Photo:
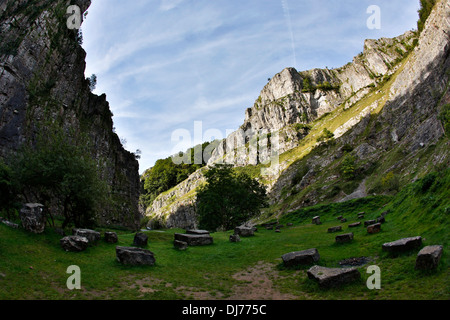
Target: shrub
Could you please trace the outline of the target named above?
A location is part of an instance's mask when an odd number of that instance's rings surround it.
[[[445,131],[446,136],[449,137],[450,137],[450,104],[445,104],[447,105],[444,105],[441,111],[439,116],[439,120],[441,121]]]

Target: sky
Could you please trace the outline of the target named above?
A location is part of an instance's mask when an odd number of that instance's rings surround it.
[[[317,68],[336,68],[345,65],[363,50],[364,40],[398,36],[409,30],[415,29],[418,16],[419,0],[307,0],[93,0],[82,26],[83,46],[87,53],[85,75],[97,74],[96,94],[106,94],[112,111],[115,130],[129,151],[141,150],[140,173],[153,166],[156,160],[168,157],[204,141],[224,138],[243,124],[246,109],[252,107],[268,80],[288,66],[301,71]],[[184,139],[177,138],[179,132],[185,132]],[[371,9],[375,4],[379,9],[379,14]]]

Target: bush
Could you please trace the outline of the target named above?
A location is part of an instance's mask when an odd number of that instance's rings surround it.
[[[49,126],[41,131],[35,144],[27,144],[22,147],[16,156],[13,170],[21,192],[27,200],[39,201],[48,208],[56,206],[57,210],[64,217],[63,228],[71,224],[77,227],[90,227],[95,225],[98,212],[104,207],[109,205],[109,197],[110,193],[107,184],[100,176],[96,160],[91,157],[89,139],[72,133],[66,133],[60,128]]]
[[[197,195],[197,212],[199,219],[199,224],[201,228],[209,230],[229,230],[247,221],[260,213],[260,208],[267,206],[266,189],[257,182],[244,173],[236,174],[230,165],[216,165],[209,170],[205,175],[207,182],[205,186],[201,187]]]
[[[439,116],[439,120],[441,121],[444,128],[445,134],[448,137],[450,137],[450,104],[447,104],[443,106]]]
[[[340,166],[340,171],[343,178],[347,180],[351,180],[355,178],[356,169],[355,164],[355,157],[349,154],[344,158]]]
[[[421,6],[418,12],[419,14],[418,26],[418,30],[419,32],[423,31],[426,21],[431,13],[434,6],[436,2],[436,0],[420,0],[420,4]]]

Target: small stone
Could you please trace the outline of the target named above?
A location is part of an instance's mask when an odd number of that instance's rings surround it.
[[[174,241],[174,247],[178,249],[178,250],[182,250],[182,251],[187,249],[188,247],[188,243],[183,241],[175,240]]]
[[[328,233],[332,233],[340,231],[342,231],[342,226],[334,226],[336,227],[331,227],[328,229]]]
[[[241,241],[240,236],[236,234],[232,234],[234,235],[230,235],[229,240],[234,243],[239,242]]]
[[[364,222],[364,226],[366,227],[370,225],[376,224],[378,222],[375,220],[369,220]]]
[[[104,237],[105,241],[108,243],[114,244],[118,242],[118,238],[117,233],[113,232],[105,232]]]
[[[148,245],[148,236],[146,234],[142,233],[136,233],[134,239],[133,245],[143,247]]]
[[[357,227],[361,225],[361,222],[357,222],[355,223],[349,224],[348,227],[351,228]]]
[[[320,216],[316,216],[312,218],[312,223],[317,225],[321,225]]]
[[[380,232],[381,230],[381,223],[377,223],[375,224],[369,225],[367,228],[367,232],[370,234],[374,234]]]
[[[382,216],[380,217],[379,217],[376,219],[377,223],[385,223],[385,218],[386,217]]]
[[[440,261],[443,251],[443,246],[439,245],[436,245],[432,246],[428,246],[423,248],[418,254],[416,260],[416,264],[415,268],[418,270],[431,270],[436,269]]]
[[[87,238],[79,236],[71,235],[73,236],[67,236],[61,239],[60,243],[63,249],[68,252],[80,252],[86,250],[89,245],[89,241]]]
[[[336,236],[335,241],[336,239],[336,243],[347,243],[353,241],[354,235],[353,233],[346,233],[348,234],[344,234]]]
[[[347,222],[347,219],[346,218],[342,218],[340,221],[343,223]]]

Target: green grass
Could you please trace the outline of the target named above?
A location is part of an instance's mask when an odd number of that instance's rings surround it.
[[[184,230],[149,231],[149,250],[155,253],[156,263],[153,267],[137,267],[123,266],[116,261],[115,246],[102,241],[80,253],[68,253],[63,251],[59,244],[60,236],[48,227],[43,235],[35,235],[0,224],[0,299],[142,299],[163,300],[193,299],[206,296],[212,299],[224,299],[233,296],[237,288],[248,286],[250,282],[236,279],[232,276],[244,272],[261,262],[270,266],[270,277],[273,281],[273,290],[302,299],[450,299],[448,234],[450,206],[450,168],[437,174],[431,175],[405,188],[397,196],[377,196],[340,203],[305,208],[283,216],[279,222],[285,225],[291,221],[294,226],[283,228],[280,234],[260,227],[254,238],[242,238],[241,243],[230,243],[228,239],[231,232],[213,232],[214,245],[202,247],[191,247],[184,251],[178,251],[173,248],[173,234]],[[305,275],[308,268],[288,269],[282,265],[281,256],[285,253],[317,247],[321,257],[319,265],[337,268],[340,260],[353,257],[368,257],[371,261],[365,266],[360,267],[361,280],[338,289],[322,289]],[[423,236],[423,245],[444,244],[444,254],[437,270],[429,272],[419,272],[414,269],[415,260],[418,250],[395,256],[383,252],[380,247],[386,242],[417,235]],[[348,224],[356,221],[358,211],[366,211],[366,219],[374,219],[386,210],[390,210],[379,234],[369,235],[363,226],[349,229]],[[81,270],[81,290],[70,291],[66,287],[67,277],[66,270],[69,265],[78,265]],[[366,273],[367,266],[373,264],[381,268],[382,290],[368,290],[365,281],[371,275]],[[334,239],[337,234],[327,234],[328,227],[343,225],[343,233],[354,232],[354,242],[337,246]],[[118,230],[120,246],[132,246],[134,234]],[[320,215],[323,225],[311,225],[311,216]],[[343,214],[349,221],[342,224],[335,219]]]

